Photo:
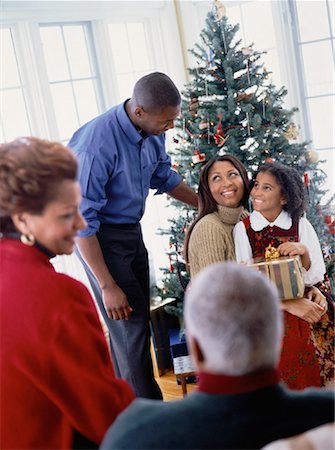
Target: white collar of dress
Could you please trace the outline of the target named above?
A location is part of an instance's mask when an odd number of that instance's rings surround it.
[[[251,226],[254,231],[262,231],[265,227],[269,226],[271,227],[276,226],[283,229],[287,230],[291,228],[292,224],[292,219],[286,211],[282,210],[274,222],[269,222],[260,212],[256,211],[253,212],[250,217],[250,222]]]

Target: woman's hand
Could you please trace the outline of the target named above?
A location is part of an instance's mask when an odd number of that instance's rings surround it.
[[[321,318],[325,311],[323,307],[318,304],[307,298],[302,298],[300,299],[284,300],[281,302],[282,310],[286,311],[306,321],[311,324],[317,323]]]
[[[308,248],[303,244],[299,242],[287,242],[283,243],[278,246],[278,250],[281,255],[288,256],[300,255],[303,267],[307,270],[309,270],[311,263]]]

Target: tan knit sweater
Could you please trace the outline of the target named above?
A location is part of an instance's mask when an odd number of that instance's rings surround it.
[[[188,251],[188,256],[190,267],[191,278],[203,268],[211,264],[228,260],[235,260],[235,251],[232,231],[236,223],[240,220],[241,216],[247,216],[242,207],[235,208],[231,208],[219,205],[217,212],[206,215],[195,225],[190,237]]]

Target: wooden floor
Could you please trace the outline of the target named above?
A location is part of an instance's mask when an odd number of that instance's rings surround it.
[[[163,393],[163,397],[165,401],[177,400],[183,398],[182,389],[181,385],[177,385],[176,377],[172,371],[170,371],[160,377],[156,376],[156,380],[160,387]],[[195,383],[187,383],[187,392],[188,394],[195,390],[197,386]]]

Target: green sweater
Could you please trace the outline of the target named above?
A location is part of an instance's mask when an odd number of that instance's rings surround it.
[[[211,264],[228,260],[235,260],[235,251],[232,230],[241,217],[245,217],[247,213],[243,211],[243,207],[233,208],[218,205],[218,211],[204,216],[195,226],[190,237],[188,251],[188,255],[191,277],[195,276],[201,269]]]

